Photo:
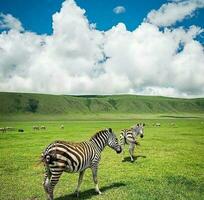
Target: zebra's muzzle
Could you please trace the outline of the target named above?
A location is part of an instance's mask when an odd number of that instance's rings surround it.
[[[122,152],[122,148],[120,147],[117,149],[116,150],[117,154],[121,153]]]
[[[145,136],[142,134],[139,136],[142,138]]]

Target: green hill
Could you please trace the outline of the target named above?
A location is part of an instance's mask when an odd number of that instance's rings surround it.
[[[204,98],[190,99],[173,98],[156,96],[149,96],[127,95],[118,95],[96,96],[92,95],[88,96],[81,96],[59,95],[36,94],[22,93],[10,93],[0,92],[0,115],[11,114],[22,114],[26,113],[47,114],[71,114],[112,113],[128,113],[132,114],[143,113],[204,113]]]

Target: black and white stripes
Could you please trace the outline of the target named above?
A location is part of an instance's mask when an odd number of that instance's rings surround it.
[[[136,137],[140,135],[141,138],[143,138],[144,134],[144,128],[145,124],[141,124],[143,123],[139,124],[138,124],[134,126],[130,129],[123,129],[120,134],[120,143],[122,147],[123,153],[123,157],[125,154],[125,146],[126,144],[129,145],[129,149],[130,157],[132,162],[134,161],[133,156],[134,150],[136,145],[140,145],[139,144],[136,139]]]
[[[74,143],[62,141],[56,141],[50,144],[45,150],[42,155],[42,159],[44,163],[46,171],[45,176],[44,184],[44,188],[49,200],[53,200],[53,192],[54,188],[58,181],[61,175],[64,171],[70,173],[79,172],[78,185],[76,191],[78,197],[79,193],[79,189],[83,178],[84,173],[87,168],[91,168],[96,191],[100,194],[101,193],[98,187],[97,174],[98,165],[100,160],[101,154],[106,145],[107,145],[113,149],[119,154],[122,150],[115,135],[110,128],[98,132],[88,141],[83,142],[79,143]]]

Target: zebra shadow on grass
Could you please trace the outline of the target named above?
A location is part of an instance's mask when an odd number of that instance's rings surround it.
[[[123,160],[121,161],[123,162],[129,162],[133,163],[139,159],[140,158],[146,158],[146,156],[142,155],[136,155],[138,156],[133,156],[134,161],[131,161],[131,160],[130,156],[126,157],[125,156]]]
[[[95,191],[94,189],[88,189],[90,190],[83,191],[79,193],[79,197],[76,197],[76,193],[68,194],[64,196],[56,198],[56,200],[65,200],[72,199],[70,200],[88,199],[92,197],[93,196],[98,195]],[[123,187],[127,185],[125,184],[120,182],[116,183],[118,182],[114,183],[110,184],[112,185],[101,187],[100,190],[102,192],[102,196],[104,192],[111,189],[116,188]]]

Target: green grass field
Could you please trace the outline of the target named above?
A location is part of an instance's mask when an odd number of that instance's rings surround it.
[[[139,140],[141,145],[135,152],[135,162],[131,163],[126,150],[126,155],[125,162],[122,162],[122,155],[116,153],[107,147],[102,154],[102,157],[99,168],[99,185],[103,194],[98,196],[95,192],[90,169],[86,171],[79,199],[107,199],[113,200],[117,199],[142,200],[159,200],[169,199],[173,200],[178,199],[195,200],[204,199],[204,118],[199,118],[191,119],[185,118],[171,119],[167,118],[159,119],[150,119],[136,120],[146,122],[145,133],[145,137]],[[107,119],[109,120],[88,121],[35,121],[10,121],[0,122],[0,127],[8,126],[25,129],[25,133],[12,132],[0,133],[0,189],[0,200],[37,200],[46,199],[42,185],[44,169],[42,165],[37,165],[38,160],[44,148],[52,141],[58,139],[74,141],[80,141],[87,140],[98,130],[108,127],[110,127],[119,135],[120,130],[132,125],[137,121],[119,119],[115,120]],[[78,199],[73,195],[77,182],[78,174],[70,174],[64,173],[55,189],[55,200]],[[44,131],[32,131],[32,125],[45,125],[48,129]],[[151,123],[160,122],[162,127],[153,127]],[[64,131],[59,128],[62,123],[65,127]],[[172,127],[171,122],[177,124]]]

